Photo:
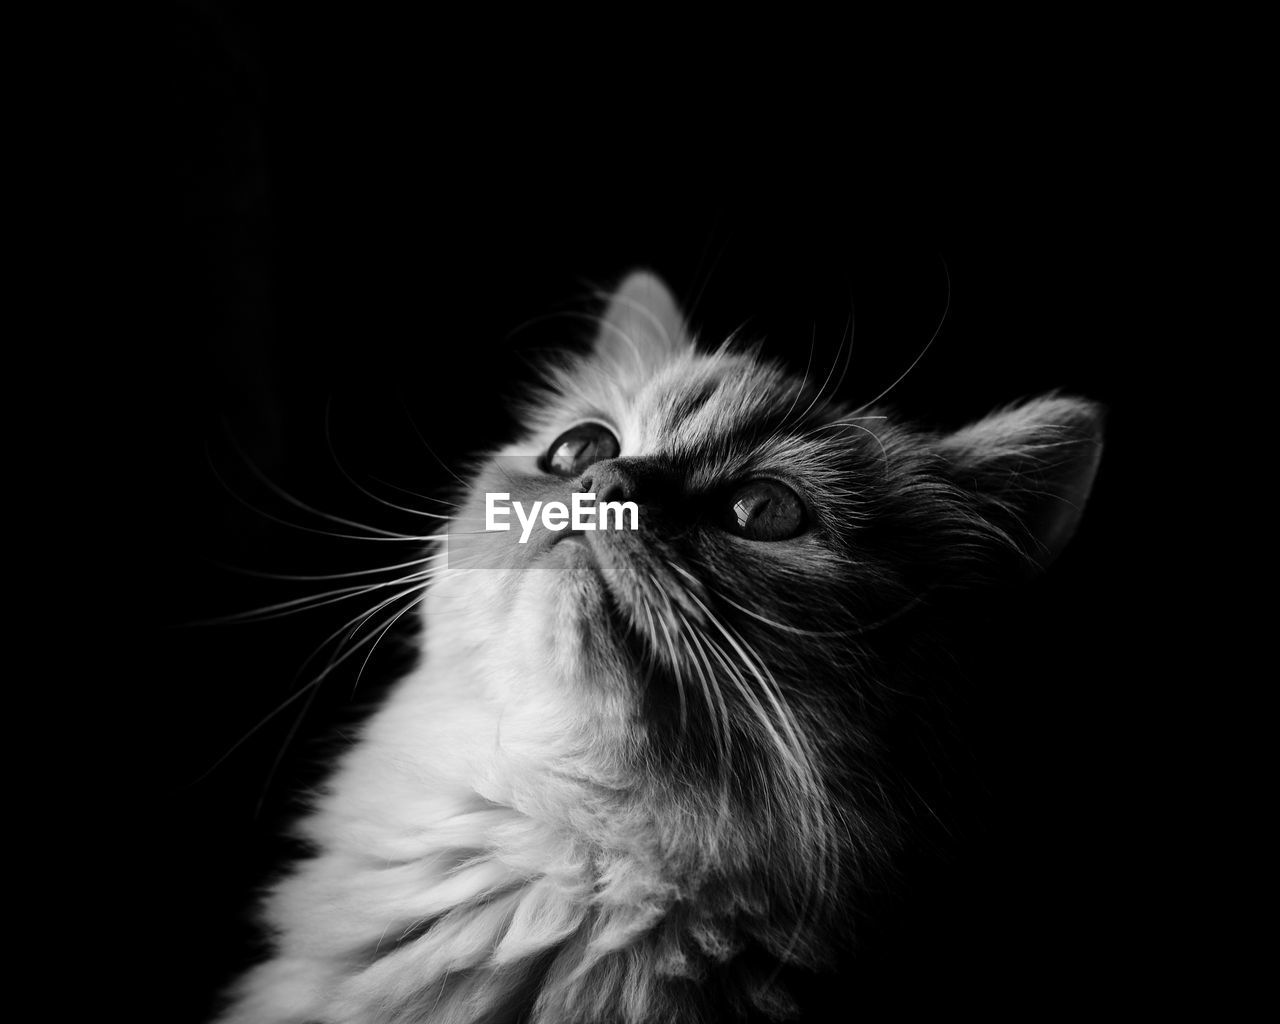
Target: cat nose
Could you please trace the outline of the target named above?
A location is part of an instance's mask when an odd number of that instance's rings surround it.
[[[634,500],[637,489],[637,481],[624,465],[620,465],[620,460],[614,459],[594,463],[580,476],[578,489],[583,493],[594,493],[597,502]]]

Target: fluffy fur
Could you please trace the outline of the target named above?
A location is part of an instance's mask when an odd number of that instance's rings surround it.
[[[783,1018],[791,1004],[776,979],[779,964],[821,965],[867,876],[891,855],[901,813],[883,735],[903,695],[921,691],[920,657],[935,640],[934,596],[1048,564],[1073,532],[1101,451],[1098,408],[1081,399],[1048,396],[996,414],[945,437],[895,421],[885,410],[841,408],[816,380],[796,379],[749,351],[699,352],[662,284],[642,273],[626,280],[608,304],[593,351],[554,370],[526,414],[527,435],[480,467],[445,543],[434,539],[421,661],[365,727],[300,827],[313,852],[275,885],[263,907],[273,955],[238,984],[221,1024],[504,1022],[587,1024],[717,1020],[753,1012]],[[485,491],[505,491],[520,502],[566,500],[583,482],[541,473],[533,458],[566,428],[588,419],[609,425],[622,445],[607,471],[642,508],[640,530],[589,533],[569,542],[538,527],[527,545],[482,529]],[[716,524],[727,485],[758,475],[786,482],[804,501],[809,527],[793,539],[765,544],[730,534]]]

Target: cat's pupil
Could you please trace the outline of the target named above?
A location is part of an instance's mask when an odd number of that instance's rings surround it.
[[[791,489],[776,481],[768,479],[757,479],[741,485],[730,496],[728,514],[725,519],[725,526],[731,532],[748,539],[760,541],[779,541],[799,535],[804,526],[804,508],[798,496]]]
[[[574,427],[559,436],[548,449],[545,458],[545,467],[548,472],[570,477],[579,475],[596,462],[617,457],[620,451],[619,441],[607,427],[596,423],[585,423]]]

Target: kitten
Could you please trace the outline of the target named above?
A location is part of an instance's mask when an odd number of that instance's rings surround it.
[[[274,953],[239,982],[221,1024],[512,1022],[591,1024],[786,1016],[792,1003],[777,978],[779,965],[822,965],[867,880],[892,855],[901,818],[885,736],[902,694],[927,691],[929,652],[940,642],[942,597],[1047,566],[1074,532],[1101,453],[1100,408],[1082,399],[1049,395],[996,413],[948,436],[919,430],[878,409],[851,410],[749,351],[699,352],[668,291],[649,274],[634,274],[611,297],[592,351],[551,371],[544,389],[525,411],[526,435],[480,467],[449,531],[432,540],[421,661],[367,724],[299,829],[313,852],[274,886],[263,907]],[[575,491],[638,504],[638,529],[580,530],[486,530],[486,495],[567,504]]]

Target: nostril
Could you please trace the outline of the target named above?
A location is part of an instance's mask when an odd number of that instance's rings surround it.
[[[625,489],[619,481],[614,481],[606,484],[602,492],[597,493],[596,502],[617,501],[623,501],[626,497]]]

